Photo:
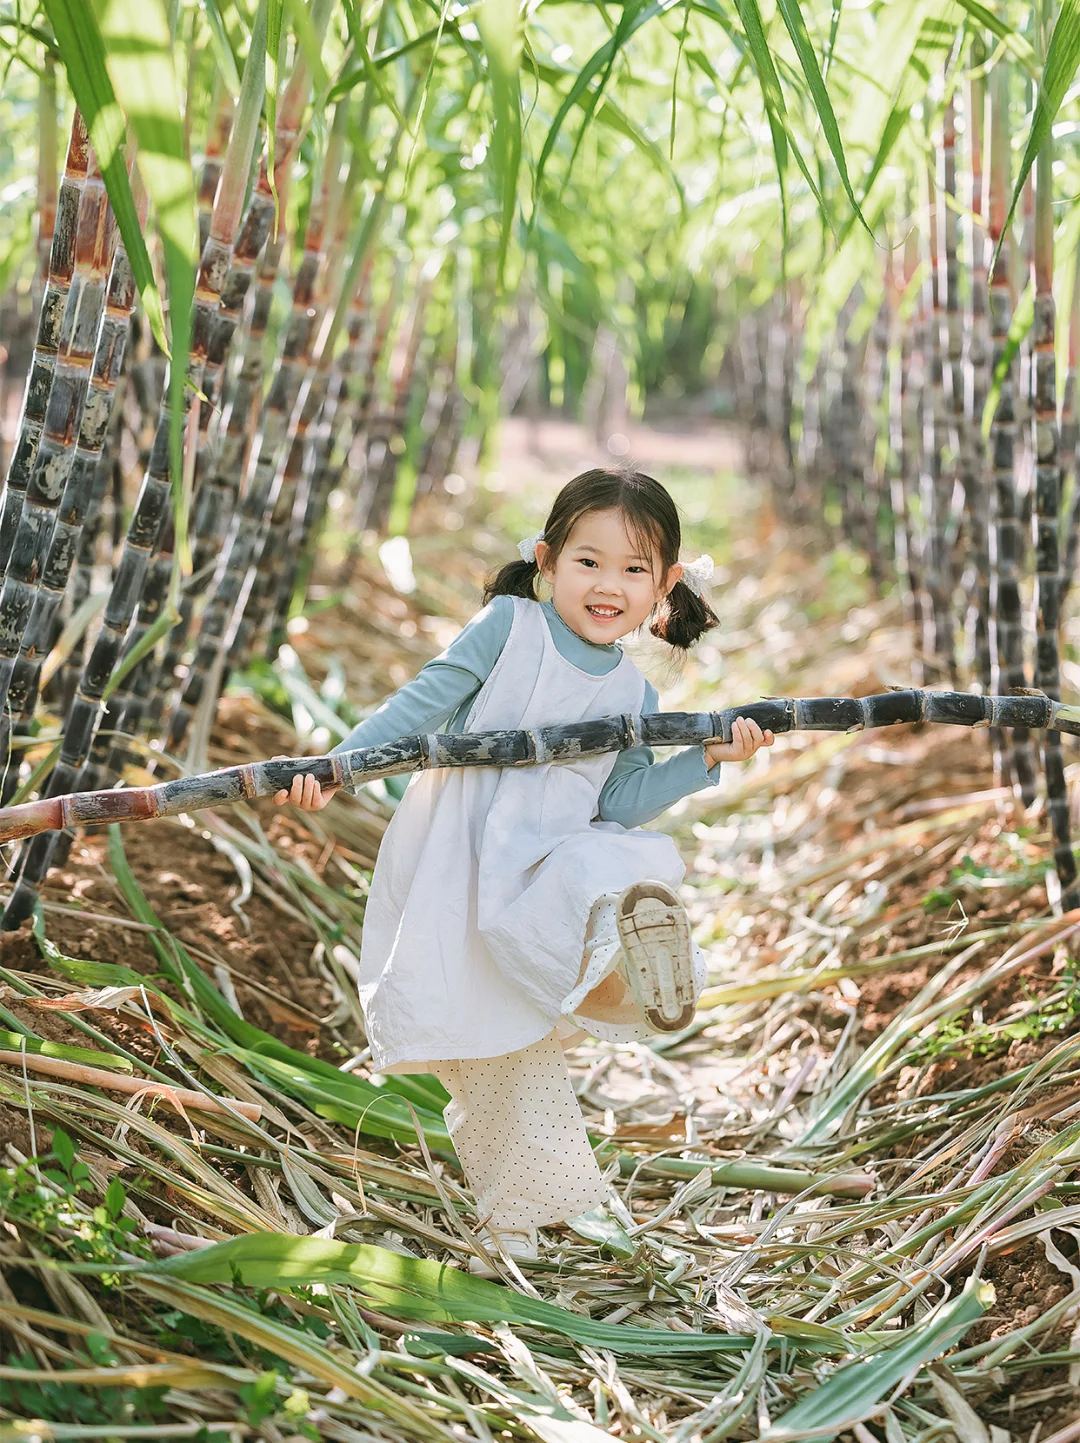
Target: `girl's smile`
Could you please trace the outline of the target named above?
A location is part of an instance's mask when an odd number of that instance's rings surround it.
[[[552,586],[552,602],[560,618],[584,639],[599,644],[607,644],[638,629],[647,619],[657,603],[681,576],[682,567],[675,563],[661,585],[654,575],[654,558],[642,554],[640,542],[628,533],[623,513],[615,508],[587,513],[574,525],[563,549],[552,566],[546,542],[537,542],[536,559],[542,573]]]

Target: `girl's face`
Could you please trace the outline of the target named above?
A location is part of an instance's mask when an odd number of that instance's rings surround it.
[[[537,542],[536,559],[542,574],[552,587],[552,602],[562,620],[585,639],[603,645],[632,632],[646,621],[655,605],[671,590],[683,572],[678,562],[661,578],[654,555],[642,556],[626,528],[624,513],[615,508],[585,514],[574,524],[566,544],[552,566],[546,542]]]

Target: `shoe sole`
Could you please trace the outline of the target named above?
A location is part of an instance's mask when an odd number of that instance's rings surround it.
[[[616,907],[616,926],[627,961],[627,969],[632,989],[650,1027],[659,1032],[676,1032],[688,1026],[696,1013],[692,945],[688,916],[677,895],[663,883],[647,881],[629,885],[620,895]]]

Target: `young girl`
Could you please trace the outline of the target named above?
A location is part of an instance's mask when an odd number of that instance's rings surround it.
[[[660,764],[644,745],[587,759],[514,768],[446,768],[413,773],[386,831],[373,874],[362,936],[360,993],[375,1071],[435,1074],[451,1095],[445,1120],[476,1200],[482,1238],[521,1259],[536,1258],[537,1228],[575,1218],[607,1198],[562,1051],[587,1033],[612,1041],[634,1040],[688,1025],[707,972],[676,889],[686,869],[670,836],[641,828],[682,796],[718,782],[721,761],[743,761],[774,739],[750,718],[739,718],[728,744],[719,739],[682,750]],[[558,493],[542,533],[519,545],[522,560],[505,565],[486,586],[483,607],[452,644],[334,748],[335,752],[428,732],[532,729],[623,713],[659,712],[659,696],[617,641],[642,626],[682,653],[719,620],[700,595],[713,561],[679,564],[680,524],[675,503],[661,484],[637,471],[593,470],[574,478]],[[307,774],[274,797],[317,811],[336,793]],[[550,600],[539,601],[533,588],[540,577],[552,587]],[[490,1273],[478,1257],[470,1269]]]

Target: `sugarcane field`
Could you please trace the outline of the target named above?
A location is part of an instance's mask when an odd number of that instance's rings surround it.
[[[195,1443],[590,1443],[1080,1443],[1080,0],[88,0],[0,1],[0,1443],[191,1439]]]

